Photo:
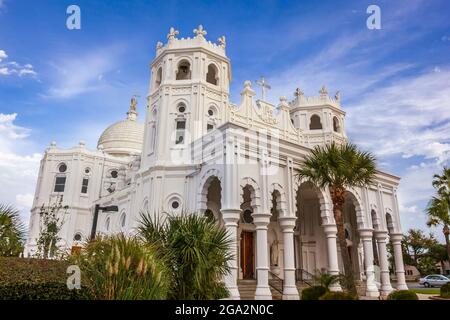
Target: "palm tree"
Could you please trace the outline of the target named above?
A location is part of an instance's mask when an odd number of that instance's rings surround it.
[[[147,214],[141,214],[141,221],[138,231],[139,235],[148,243],[157,245],[162,256],[167,260],[173,276],[173,287],[168,298],[179,300],[189,299],[200,300],[226,298],[229,294],[222,280],[224,275],[231,271],[228,264],[232,257],[230,250],[231,241],[225,229],[220,227],[213,219],[193,214],[184,214],[176,216],[168,215],[166,219],[162,219],[158,216],[152,217]]]
[[[362,187],[372,184],[376,172],[375,157],[369,152],[360,151],[355,145],[348,143],[342,145],[338,145],[334,143],[323,146],[318,146],[313,149],[311,153],[305,160],[302,167],[297,171],[297,175],[300,179],[304,179],[311,182],[319,188],[326,188],[328,187],[333,205],[333,211],[337,229],[337,235],[343,262],[345,273],[347,288],[351,293],[356,295],[356,288],[353,275],[354,273],[347,246],[345,235],[343,210],[347,192],[347,188],[354,187]]]
[[[442,225],[443,227],[443,232],[446,243],[447,258],[450,262],[450,242],[449,238],[450,232],[449,226],[450,224],[450,220],[449,209],[450,207],[448,199],[446,195],[443,191],[440,192],[438,191],[439,194],[431,199],[426,209],[426,213],[428,214],[428,219],[427,223],[428,227]]]
[[[23,243],[25,239],[26,228],[20,218],[19,211],[12,207],[12,206],[0,204],[0,256],[19,256],[23,249]]]

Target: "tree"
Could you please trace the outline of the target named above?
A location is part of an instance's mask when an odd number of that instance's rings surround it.
[[[19,211],[11,206],[5,205],[0,205],[0,256],[4,257],[11,256],[19,256],[23,249],[23,243],[25,239],[26,228],[21,220],[19,215]]]
[[[46,206],[43,204],[41,208],[39,213],[40,217],[40,232],[39,237],[37,241],[38,249],[38,256],[45,259],[53,257],[57,254],[58,250],[57,244],[61,239],[59,236],[59,232],[64,222],[64,216],[69,206],[62,206],[62,196],[56,199],[55,203]],[[61,213],[62,209],[64,211]]]
[[[450,206],[450,168],[444,167],[443,171],[441,175],[434,175],[432,184],[437,192],[437,196],[433,197],[429,203],[427,207],[426,211],[428,215],[428,219],[427,223],[428,227],[441,225],[443,228],[442,230],[444,235],[447,251],[447,260],[450,260],[450,227],[450,216],[449,212]]]
[[[231,271],[228,264],[232,257],[230,250],[231,241],[225,229],[220,227],[214,220],[193,214],[183,214],[179,216],[168,215],[167,219],[153,218],[147,214],[141,214],[141,222],[137,232],[149,244],[157,245],[158,251],[167,262],[173,276],[171,293],[170,291],[168,298],[178,300],[192,299],[197,300],[226,298],[229,294],[222,280],[224,275]]]
[[[435,261],[440,263],[442,269],[444,273],[445,271],[445,262],[448,258],[447,257],[447,250],[446,245],[440,244],[441,243],[436,243],[436,244],[430,247],[428,252],[430,257],[432,257]]]
[[[333,212],[337,228],[337,234],[344,267],[345,275],[348,279],[348,289],[351,293],[356,295],[356,288],[354,280],[354,273],[347,246],[345,235],[343,210],[348,188],[368,186],[373,183],[376,170],[375,157],[369,152],[360,151],[355,145],[348,143],[342,145],[338,145],[333,142],[322,147],[318,146],[314,148],[310,155],[306,158],[302,166],[297,172],[298,177],[311,182],[319,188],[324,188],[328,187],[333,205]]]
[[[435,270],[435,265],[438,261],[433,259],[430,253],[431,248],[438,244],[438,243],[433,234],[426,235],[422,230],[418,229],[410,229],[403,237],[402,241],[402,245],[404,261],[407,264],[415,266],[421,274],[427,274],[431,271]]]

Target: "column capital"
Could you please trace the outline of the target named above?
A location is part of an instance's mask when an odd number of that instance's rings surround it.
[[[358,231],[359,235],[362,240],[369,239],[371,239],[373,236],[373,229],[365,228],[363,229],[358,229]]]
[[[226,225],[227,224],[237,224],[240,218],[241,209],[234,209],[231,208],[227,209],[222,209],[221,211],[223,219]]]
[[[294,228],[296,224],[297,217],[287,216],[281,216],[283,217],[279,217],[278,220],[279,224],[283,231],[293,231]]]
[[[336,236],[337,234],[337,228],[336,224],[325,224],[327,225],[322,225],[322,226],[327,237],[332,236]]]
[[[402,238],[403,238],[403,234],[401,233],[390,233],[389,235],[392,242],[401,242]]]
[[[252,216],[254,220],[253,223],[254,223],[256,227],[266,227],[270,222],[271,213],[253,213]]]
[[[374,235],[378,242],[379,241],[386,240],[388,235],[388,231],[380,230],[374,230]]]

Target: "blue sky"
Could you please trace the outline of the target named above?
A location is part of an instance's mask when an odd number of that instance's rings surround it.
[[[0,0],[0,202],[11,203],[20,209],[25,220],[32,202],[39,162],[45,148],[55,139],[61,147],[72,147],[82,138],[93,149],[99,135],[108,125],[124,117],[132,94],[146,95],[149,81],[149,65],[154,56],[157,41],[165,41],[169,27],[173,26],[180,31],[180,37],[192,36],[192,30],[201,23],[208,32],[207,38],[213,41],[224,34],[227,39],[227,55],[231,58],[233,77],[231,91],[232,101],[237,103],[244,80],[253,81],[263,75],[272,86],[267,96],[274,104],[282,94],[291,98],[296,87],[301,87],[306,95],[315,95],[322,85],[326,85],[331,93],[340,89],[343,107],[347,113],[346,130],[352,141],[376,154],[381,168],[401,176],[400,199],[403,228],[419,227],[426,229],[423,209],[432,192],[431,177],[450,161],[450,27],[450,1],[320,1],[220,1],[126,1]],[[67,30],[66,25],[66,7],[76,3],[81,9],[82,30]],[[375,4],[381,8],[381,30],[370,30],[366,28],[367,6]],[[435,234],[442,238],[440,230],[434,230]]]

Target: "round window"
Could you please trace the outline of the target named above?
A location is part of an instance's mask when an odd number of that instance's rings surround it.
[[[90,173],[90,169],[89,168],[85,168],[85,173],[88,174]]]
[[[183,104],[182,104],[178,107],[178,111],[181,113],[184,113],[186,109],[185,105]]]
[[[177,209],[179,206],[179,202],[178,201],[174,201],[171,203],[171,207],[174,209]]]
[[[208,115],[211,116],[215,115],[214,114],[214,111],[211,109],[208,110]]]
[[[59,172],[63,173],[66,172],[67,168],[66,163],[65,165],[64,163],[60,165],[59,168]]]
[[[117,178],[118,174],[118,171],[114,170],[112,171],[111,172],[111,177],[113,178]]]
[[[74,236],[74,240],[77,241],[81,241],[82,237],[80,233],[76,233]]]
[[[245,210],[243,214],[243,221],[246,223],[251,223],[253,222],[252,211],[250,210]]]

